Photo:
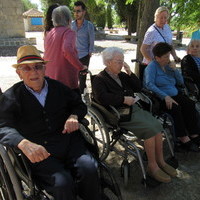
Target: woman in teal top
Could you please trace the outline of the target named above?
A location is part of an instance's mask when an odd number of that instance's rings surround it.
[[[195,107],[195,103],[187,97],[181,94],[177,88],[177,85],[183,85],[184,83],[182,76],[176,68],[176,65],[170,61],[170,53],[172,48],[169,44],[160,42],[162,43],[157,43],[153,49],[154,59],[146,68],[144,75],[144,85],[147,89],[152,91],[162,100],[161,105],[173,118],[176,135],[180,142],[180,147],[185,150],[190,151],[195,151],[195,152],[199,151],[200,139],[200,129],[198,126],[198,119],[196,113]]]

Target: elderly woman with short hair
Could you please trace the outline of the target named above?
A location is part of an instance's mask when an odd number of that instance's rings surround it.
[[[44,59],[51,61],[46,65],[46,75],[52,78],[60,81],[72,89],[79,91],[78,86],[78,79],[79,71],[85,69],[85,66],[82,65],[78,58],[75,42],[76,38],[75,32],[71,28],[71,12],[67,6],[59,6],[53,10],[52,17],[54,27],[47,33],[44,42],[44,48],[45,50],[44,55]]]
[[[155,45],[159,42],[165,42],[171,44],[172,44],[172,33],[170,28],[168,24],[167,25],[167,21],[170,15],[169,11],[166,7],[162,6],[155,11],[154,18],[155,23],[149,27],[145,34],[143,42],[141,46],[140,50],[144,58],[143,61],[144,64],[146,64],[150,63],[153,59],[153,55],[152,50]],[[177,62],[180,61],[180,58],[178,58],[174,49],[174,47],[171,52],[172,55]]]
[[[187,76],[192,78],[194,82],[197,86],[200,92],[200,40],[191,40],[188,46],[187,53],[189,53],[185,56],[183,58],[181,62],[181,67],[183,75]]]
[[[165,162],[163,156],[163,150],[162,133],[161,133],[163,129],[160,123],[148,112],[143,110],[136,104],[137,98],[134,97],[134,92],[140,92],[141,88],[141,84],[139,79],[133,74],[128,65],[124,60],[124,56],[122,50],[116,47],[109,47],[104,50],[102,54],[104,65],[105,63],[106,68],[95,77],[92,83],[93,90],[94,94],[94,99],[99,103],[106,107],[110,105],[114,106],[118,110],[127,108],[126,109],[130,113],[129,117],[121,121],[119,126],[133,132],[139,139],[144,139],[144,145],[148,160],[147,173],[155,179],[161,182],[170,182],[172,177],[176,176],[176,170]],[[123,69],[126,71],[124,72],[120,71]]]

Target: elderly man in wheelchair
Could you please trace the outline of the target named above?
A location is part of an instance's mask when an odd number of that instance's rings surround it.
[[[0,102],[0,143],[6,146],[15,147],[22,151],[24,155],[28,158],[31,170],[35,179],[38,184],[57,200],[72,200],[76,199],[76,191],[83,200],[101,200],[99,180],[97,170],[97,163],[88,151],[85,144],[84,140],[81,135],[79,130],[79,121],[85,116],[87,109],[85,105],[81,100],[79,96],[70,89],[59,82],[43,76],[45,73],[45,62],[41,57],[39,51],[33,46],[23,46],[18,49],[17,56],[17,64],[13,65],[22,81],[13,86],[1,95]]]
[[[104,50],[102,54],[104,64],[106,68],[96,76],[92,82],[92,89],[94,98],[96,102],[106,107],[113,106],[118,110],[122,117],[119,126],[128,130],[132,132],[140,139],[144,139],[144,145],[148,160],[147,171],[148,174],[155,179],[160,182],[170,182],[172,177],[176,176],[176,170],[165,162],[163,155],[163,147],[162,136],[161,132],[163,128],[159,122],[149,113],[140,108],[136,103],[137,99],[134,95],[135,92],[140,92],[141,88],[140,80],[132,73],[128,64],[124,62],[124,57],[123,52],[120,48],[114,47],[109,47]],[[124,68],[125,72],[120,71]]]

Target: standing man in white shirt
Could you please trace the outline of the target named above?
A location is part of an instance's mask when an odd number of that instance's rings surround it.
[[[74,3],[74,15],[75,19],[72,23],[72,28],[76,33],[77,40],[76,41],[76,45],[78,53],[79,59],[83,65],[89,66],[90,56],[91,58],[92,53],[94,50],[94,41],[95,39],[94,26],[91,22],[85,19],[86,9],[86,8],[85,4],[81,1],[78,1]],[[82,73],[80,73],[79,78],[79,86],[81,94],[83,94],[86,87],[86,74]]]

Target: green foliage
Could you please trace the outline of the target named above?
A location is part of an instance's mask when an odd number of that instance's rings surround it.
[[[131,4],[135,1],[137,0],[126,0],[126,5]]]
[[[37,4],[31,3],[30,0],[21,0],[23,7],[23,12],[24,12],[32,8],[38,9],[36,8],[38,8]]]
[[[107,9],[107,25],[110,30],[113,26],[112,12],[111,6],[112,5],[108,4]]]
[[[97,14],[94,21],[94,25],[95,23],[97,27],[100,27],[105,28],[106,22],[106,9],[105,8],[103,9],[100,7],[98,8],[99,10],[98,16]]]
[[[137,17],[137,1],[133,0],[131,4],[130,0],[128,5],[127,2],[127,0],[113,0],[114,5],[117,13],[120,18],[121,23],[125,23],[128,29],[128,32],[130,36],[131,32],[135,32],[136,31]]]
[[[175,29],[185,30],[190,32],[200,28],[200,9],[199,11],[200,5],[200,1],[198,0],[168,0],[170,1],[161,0],[162,5],[164,5],[168,7],[170,9],[171,15],[170,25]]]
[[[53,4],[57,3],[61,5],[65,5],[69,7],[70,7],[71,0],[40,0],[42,6],[42,10],[45,12],[46,12],[49,6]]]

